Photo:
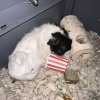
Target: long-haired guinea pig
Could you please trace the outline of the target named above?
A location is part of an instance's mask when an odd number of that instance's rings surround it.
[[[39,27],[35,28],[29,33],[27,34],[20,40],[12,54],[9,57],[8,67],[9,75],[13,78],[19,80],[31,80],[35,78],[39,71],[41,67],[42,66],[44,65],[47,58],[50,53],[53,52],[56,54],[61,56],[64,55],[65,52],[71,49],[71,45],[72,41],[64,32],[62,29],[57,26],[53,24],[51,24],[47,23],[49,24],[44,24]]]

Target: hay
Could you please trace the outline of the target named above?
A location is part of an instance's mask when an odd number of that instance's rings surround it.
[[[91,42],[94,46],[96,48],[94,48],[96,52],[95,56],[91,59],[85,61],[79,62],[74,62],[70,61],[70,65],[69,67],[73,69],[78,70],[78,72],[80,80],[77,84],[66,84],[65,80],[64,79],[63,73],[57,72],[53,70],[48,70],[43,67],[41,69],[38,76],[32,81],[17,81],[14,83],[12,83],[12,81],[8,73],[7,69],[4,68],[0,70],[0,100],[64,100],[61,95],[57,95],[61,93],[65,93],[68,95],[73,99],[71,100],[100,100],[100,37],[96,34],[98,33],[90,32],[89,31],[88,35]]]

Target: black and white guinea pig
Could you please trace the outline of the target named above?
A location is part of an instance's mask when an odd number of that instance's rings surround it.
[[[47,23],[49,24],[44,24],[39,27],[35,28],[30,32],[28,33],[20,40],[15,49],[9,57],[8,67],[9,75],[13,78],[19,80],[30,80],[34,79],[37,75],[41,67],[45,65],[45,62],[48,56],[51,52],[55,52],[54,53],[61,56],[64,55],[65,52],[71,49],[71,45],[72,41],[64,32],[61,28],[53,24],[51,24]]]

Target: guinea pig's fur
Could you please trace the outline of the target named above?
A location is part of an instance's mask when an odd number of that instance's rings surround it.
[[[17,45],[15,49],[11,55],[9,57],[8,67],[9,75],[13,78],[19,80],[31,80],[35,78],[38,73],[40,68],[45,65],[46,60],[49,54],[52,52],[61,56],[62,54],[63,56],[65,52],[71,49],[71,42],[72,42],[67,35],[65,35],[63,30],[57,26],[53,24],[51,24],[47,23],[49,24],[44,24],[39,27],[35,28],[29,33],[25,35]]]

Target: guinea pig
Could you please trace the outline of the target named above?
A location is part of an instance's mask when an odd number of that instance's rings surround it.
[[[33,80],[38,74],[40,70],[41,66],[44,66],[47,58],[50,53],[53,52],[59,55],[63,55],[66,51],[71,49],[71,41],[67,35],[65,35],[63,30],[59,27],[53,24],[47,23],[49,24],[44,24],[40,26],[35,28],[30,32],[25,35],[18,43],[11,55],[9,56],[8,69],[9,75],[13,78],[19,80]]]

